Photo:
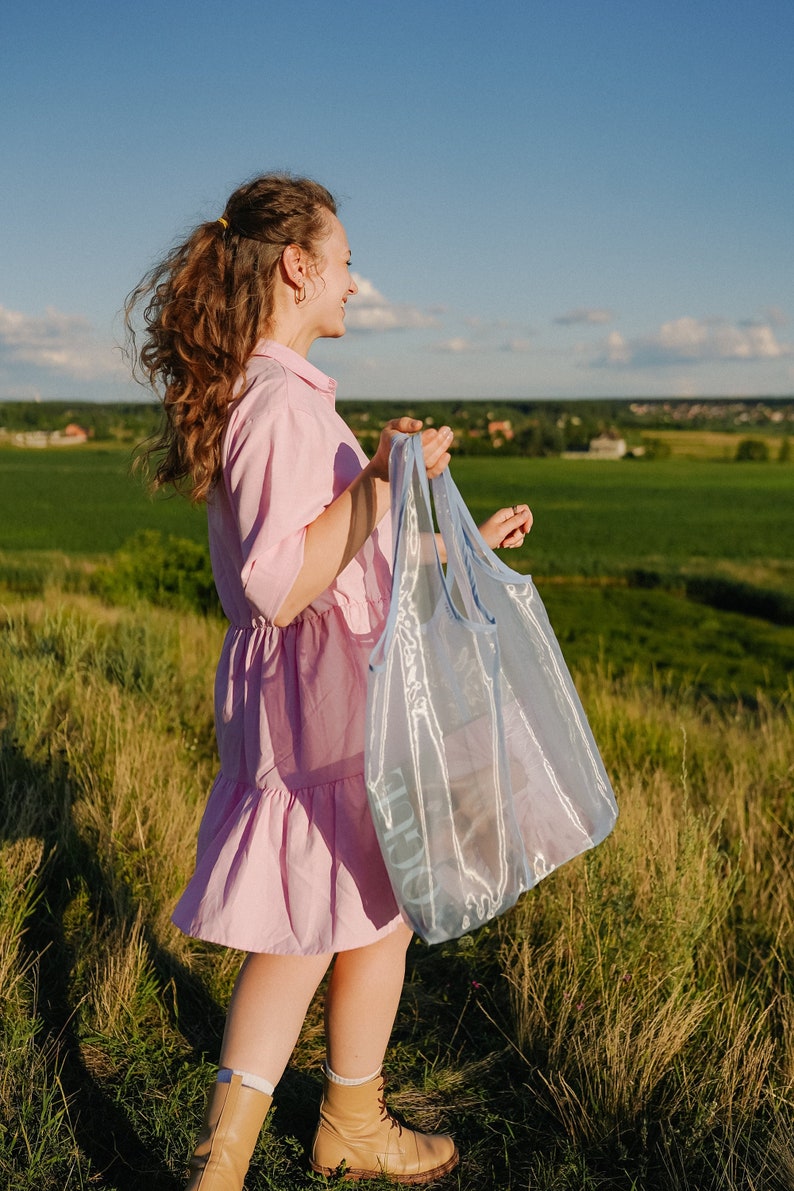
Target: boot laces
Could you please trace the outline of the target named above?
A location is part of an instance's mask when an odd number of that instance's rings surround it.
[[[380,1111],[382,1121],[391,1123],[389,1127],[398,1129],[398,1136],[402,1136],[403,1128],[401,1124],[391,1113],[386,1105],[385,1096],[386,1081],[384,1077],[381,1083],[378,1104]]]

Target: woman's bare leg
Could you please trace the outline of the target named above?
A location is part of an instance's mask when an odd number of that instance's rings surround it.
[[[248,954],[236,981],[229,1008],[220,1059],[220,1066],[260,1076],[275,1086],[281,1077],[294,1048],[311,1001],[330,963],[331,955],[311,956],[285,956],[265,954]]]
[[[341,952],[337,955],[326,995],[325,1010],[327,1061],[332,1072],[345,1079],[362,1079],[375,1073],[380,1068],[392,1030],[404,981],[406,949],[412,937],[411,929],[401,924],[396,930],[375,943],[357,949]]]

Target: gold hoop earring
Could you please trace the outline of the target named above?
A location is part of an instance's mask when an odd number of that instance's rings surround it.
[[[294,299],[296,305],[300,305],[305,299],[306,295],[306,286],[301,287],[296,289],[294,293]]]

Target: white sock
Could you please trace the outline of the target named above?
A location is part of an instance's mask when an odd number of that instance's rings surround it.
[[[324,1070],[327,1077],[333,1083],[343,1086],[361,1086],[375,1079],[381,1073],[382,1067],[380,1066],[373,1074],[360,1078],[352,1079],[341,1077],[332,1071],[326,1061],[324,1065]]]
[[[243,1086],[251,1088],[272,1096],[275,1089],[273,1084],[264,1078],[251,1073],[236,1069],[220,1068],[218,1072],[217,1082],[222,1083],[230,1083],[233,1075],[237,1075],[241,1076]]]

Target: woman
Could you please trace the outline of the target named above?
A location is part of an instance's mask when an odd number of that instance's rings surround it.
[[[362,774],[367,658],[384,625],[390,591],[389,448],[395,433],[421,433],[426,474],[437,477],[449,464],[452,433],[405,417],[387,424],[371,462],[334,409],[335,383],[305,359],[315,339],[344,335],[346,301],[356,293],[347,238],[329,191],[311,180],[266,174],[234,191],[219,219],[201,225],[142,281],[128,301],[128,316],[145,299],[146,332],[136,360],[147,380],[161,391],[166,418],[155,482],[183,486],[207,505],[213,573],[229,626],[217,672],[215,712],[221,766],[200,827],[196,870],[173,916],[182,931],[248,952],[232,994],[216,1081],[191,1166],[189,1191],[240,1191],[257,1137],[316,990],[335,956],[325,1002],[327,1056],[320,1119],[311,1154],[312,1169],[328,1175],[344,1162],[349,1177],[365,1179],[384,1172],[397,1183],[427,1183],[455,1167],[459,1154],[451,1137],[402,1129],[384,1108],[381,1066],[400,997],[410,933],[399,914],[374,835]],[[532,521],[523,505],[498,511],[481,529],[490,546],[519,546]]]

